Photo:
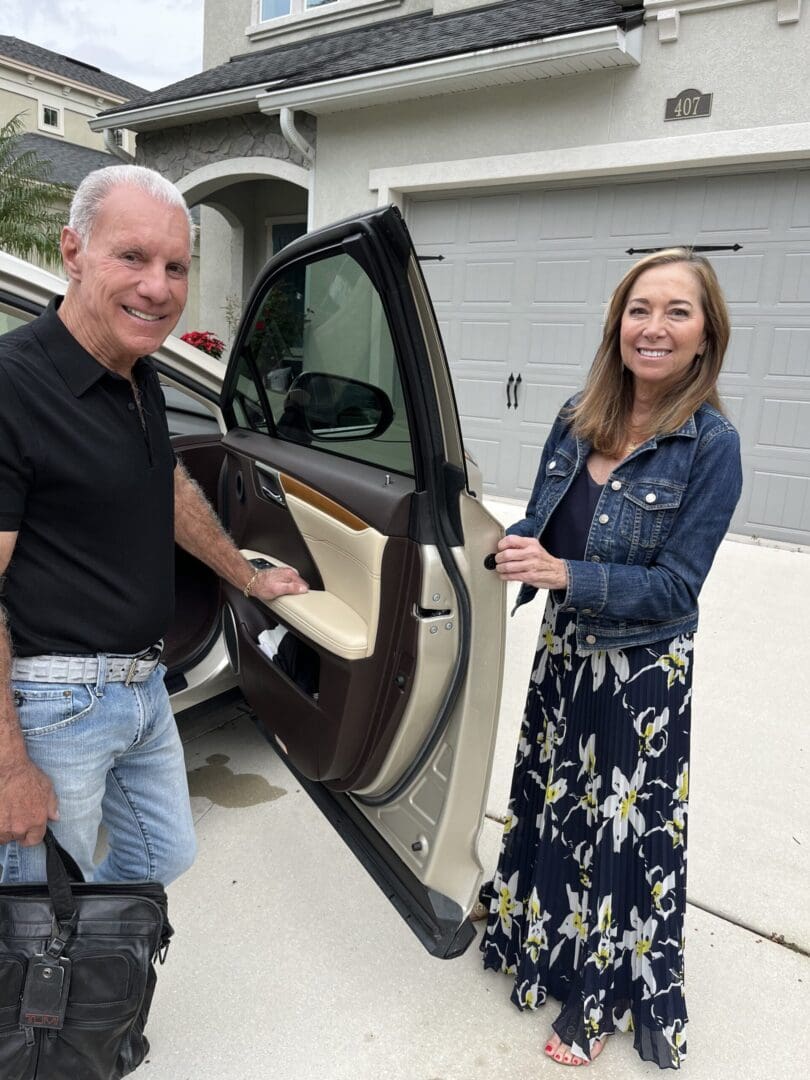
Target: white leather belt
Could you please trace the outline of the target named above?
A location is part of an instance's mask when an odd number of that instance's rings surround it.
[[[68,655],[42,655],[12,659],[12,679],[35,682],[92,684],[97,682],[101,665],[105,665],[105,682],[123,681],[126,685],[144,681],[152,674],[160,661],[162,643],[142,653],[131,655],[76,656]]]

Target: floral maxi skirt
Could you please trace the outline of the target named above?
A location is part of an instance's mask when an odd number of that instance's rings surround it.
[[[664,1068],[678,1068],[686,1053],[683,960],[683,930],[686,896],[686,831],[692,660],[692,635],[650,645],[587,653],[576,650],[574,619],[548,599],[526,703],[500,857],[494,880],[490,913],[481,946],[485,966],[514,977],[512,1000],[521,1010],[542,1005],[549,994],[564,1004],[552,1027],[577,1056],[589,1058],[593,1043],[616,1030],[633,1030],[637,1053]]]

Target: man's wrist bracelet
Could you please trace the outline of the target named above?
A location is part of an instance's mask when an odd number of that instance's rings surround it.
[[[252,590],[261,572],[259,569],[256,569],[249,580],[243,588],[243,593],[246,598],[249,598]]]

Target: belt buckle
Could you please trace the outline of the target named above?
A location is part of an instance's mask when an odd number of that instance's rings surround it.
[[[135,677],[137,666],[141,658],[140,656],[136,656],[131,659],[124,682],[124,686],[130,686]]]

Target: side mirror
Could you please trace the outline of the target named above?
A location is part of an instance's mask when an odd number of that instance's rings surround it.
[[[292,382],[285,397],[283,415],[278,427],[290,437],[293,428],[315,441],[347,441],[376,438],[386,431],[393,420],[394,410],[389,398],[380,388],[348,377],[313,371],[300,373]]]

